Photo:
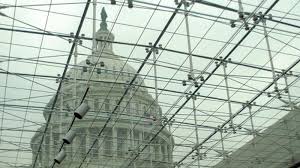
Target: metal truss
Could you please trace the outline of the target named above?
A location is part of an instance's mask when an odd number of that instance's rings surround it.
[[[90,84],[103,85],[108,91],[103,100],[109,98],[116,86],[124,86],[122,94],[109,111],[89,111],[86,116],[92,119],[88,125],[90,129],[100,119],[105,121],[101,130],[94,135],[94,140],[82,145],[74,151],[68,159],[78,162],[78,167],[91,167],[99,164],[92,161],[95,147],[100,151],[105,144],[98,141],[104,137],[106,127],[114,127],[125,119],[131,123],[129,136],[134,137],[134,130],[149,120],[153,120],[152,116],[142,116],[126,113],[126,109],[130,108],[135,97],[141,89],[146,90],[154,99],[139,113],[159,112],[158,103],[162,111],[162,118],[152,123],[152,134],[147,137],[134,149],[128,149],[120,168],[137,168],[149,166],[137,166],[138,160],[150,161],[154,151],[148,151],[164,130],[168,130],[174,138],[173,163],[161,160],[161,164],[169,164],[173,167],[221,167],[226,164],[253,167],[265,165],[284,165],[296,168],[299,163],[297,150],[300,146],[293,146],[300,138],[296,128],[289,128],[297,123],[295,111],[299,110],[300,76],[300,48],[296,46],[300,42],[299,33],[300,14],[298,10],[300,1],[282,2],[278,0],[262,0],[258,2],[248,2],[241,0],[230,0],[217,4],[212,1],[194,0],[177,0],[170,2],[160,0],[149,2],[139,0],[79,1],[60,2],[53,0],[47,0],[37,3],[30,3],[20,0],[14,2],[4,1],[0,4],[0,109],[1,117],[0,140],[0,166],[16,167],[23,166],[37,168],[40,156],[54,116],[75,110],[77,106],[67,107],[60,105],[59,97],[71,94],[62,91],[64,82],[84,83],[84,95],[77,95],[83,103],[86,96],[92,94],[89,89]],[[109,33],[105,39],[96,39],[95,34],[97,27],[99,10],[103,7],[107,7]],[[82,61],[90,58],[91,65],[89,78],[75,78],[68,76],[67,72],[73,69],[80,69],[83,74],[85,66],[77,64],[77,60]],[[102,58],[124,62],[124,66],[119,70],[104,68],[101,72],[97,67]],[[99,50],[99,58],[95,57],[97,43],[110,44],[114,45],[114,53],[107,53],[104,48]],[[109,81],[95,76],[101,73],[114,74],[117,78]],[[40,133],[42,137],[39,144],[31,144],[31,138],[35,133]],[[63,149],[65,144],[59,141],[59,151],[54,144],[47,146],[58,153]],[[249,149],[257,155],[252,158],[242,157]],[[282,156],[282,160],[272,160],[272,154],[276,151]],[[38,152],[32,159],[31,146],[38,145]],[[135,73],[125,71],[125,63],[136,69]],[[113,163],[108,160],[101,163],[101,167],[111,167]],[[43,118],[43,110],[51,111],[45,122]],[[120,139],[132,147],[134,143],[127,138]],[[68,131],[76,122],[76,118],[72,117]],[[126,75],[132,79],[125,82],[119,82]],[[270,143],[262,144],[264,138],[271,138]],[[54,95],[54,99],[50,108],[46,105]],[[112,34],[116,37],[115,41],[106,39]],[[276,124],[281,126],[268,133]],[[111,152],[116,156],[119,151],[115,149]],[[63,132],[52,132],[63,137]],[[258,145],[265,145],[263,149],[258,149]],[[89,12],[89,5],[93,5],[93,9]],[[75,160],[77,156],[82,156],[81,160]],[[141,156],[149,155],[148,160]],[[100,109],[106,105],[101,102]],[[280,142],[288,137],[286,143]],[[87,136],[86,132],[78,135]],[[55,163],[48,167],[56,167]],[[240,153],[240,157],[235,154]]]

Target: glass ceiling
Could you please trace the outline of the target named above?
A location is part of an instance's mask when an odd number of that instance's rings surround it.
[[[168,123],[166,127],[172,132],[175,141],[173,161],[184,167],[214,167],[224,158],[225,153],[232,154],[253,138],[252,132],[262,132],[279,120],[293,109],[289,104],[297,105],[299,101],[300,85],[300,44],[300,0],[286,0],[282,1],[270,0],[231,0],[213,1],[187,0],[188,6],[182,5],[176,11],[177,5],[173,0],[133,0],[133,8],[128,8],[128,1],[117,1],[115,6],[107,0],[97,2],[96,28],[98,29],[101,21],[100,15],[102,7],[106,7],[108,28],[115,35],[114,52],[136,70],[141,69],[138,74],[143,80],[150,94],[155,98],[155,82],[157,80],[158,102]],[[0,144],[0,167],[32,165],[32,153],[30,147],[30,140],[37,130],[46,122],[42,114],[43,109],[58,89],[57,74],[62,74],[68,63],[68,70],[74,66],[73,52],[69,64],[68,59],[72,44],[68,42],[71,32],[76,33],[87,2],[82,0],[41,0],[37,1],[19,0],[0,0],[0,113],[1,117]],[[82,45],[78,46],[78,62],[85,60],[92,53],[93,9],[91,2],[79,34],[84,34]],[[159,37],[158,52],[155,65],[151,56],[148,60],[146,50],[150,42],[154,44]],[[200,163],[195,158],[198,149],[199,153]],[[251,106],[252,116],[249,115],[249,102]],[[154,75],[154,65],[158,72]],[[239,17],[239,13],[244,14],[243,18]],[[257,17],[257,22],[252,21]]]

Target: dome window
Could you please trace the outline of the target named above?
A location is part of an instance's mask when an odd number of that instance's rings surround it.
[[[126,109],[127,113],[130,113],[130,106],[131,102],[128,102],[126,106]]]
[[[53,144],[56,145],[58,145],[59,139],[59,134],[57,133],[52,133],[53,140]]]
[[[145,106],[143,107],[144,115],[144,116],[149,117],[150,117],[150,115],[147,111]]]
[[[122,157],[124,157],[126,149],[127,149],[126,141],[125,140],[127,137],[127,130],[123,128],[118,128],[117,131],[117,156]]]
[[[113,140],[112,135],[113,137],[112,133],[112,129],[110,128],[106,129],[104,131],[104,151],[103,151],[106,156],[112,156]]]
[[[101,74],[101,68],[97,68],[97,74]]]
[[[109,112],[110,108],[109,107],[109,102],[110,104],[109,99],[105,99],[104,106],[105,112]]]
[[[86,59],[86,64],[88,65],[92,64],[91,63],[89,59]]]
[[[109,70],[105,69],[105,73],[108,73],[108,71]]]
[[[87,67],[85,65],[83,68],[83,72],[87,72]]]
[[[100,67],[104,67],[105,65],[103,61],[100,61]]]
[[[141,114],[140,113],[140,106],[141,102],[137,102],[136,105],[136,110],[135,110],[137,115]]]

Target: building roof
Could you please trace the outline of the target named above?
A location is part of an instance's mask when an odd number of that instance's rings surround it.
[[[226,159],[217,164],[214,168],[224,168],[222,167],[239,168],[243,167],[252,168],[260,167],[265,168],[281,168],[293,165],[296,162],[300,160],[300,120],[300,109],[295,108],[294,110],[290,112],[280,120],[275,123],[263,131],[255,133],[255,138],[254,138],[246,144],[241,147],[228,156],[226,156]]]

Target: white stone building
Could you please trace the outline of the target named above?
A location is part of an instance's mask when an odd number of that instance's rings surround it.
[[[123,100],[121,106],[117,108],[116,113],[112,114],[113,109],[115,108],[118,101],[124,93],[126,85],[133,78],[136,71],[113,52],[112,43],[107,43],[99,41],[108,38],[109,41],[114,41],[114,35],[108,31],[105,19],[107,15],[103,9],[101,27],[96,34],[97,42],[97,53],[95,58],[90,57],[91,62],[100,58],[92,75],[90,85],[90,89],[85,101],[89,105],[90,109],[87,115],[81,120],[76,120],[73,126],[77,133],[73,143],[69,145],[65,145],[65,149],[67,156],[60,165],[55,164],[55,167],[77,167],[85,156],[94,141],[95,143],[94,147],[90,152],[89,156],[82,167],[103,168],[118,168],[126,165],[129,161],[150,139],[162,123],[161,119],[162,115],[161,109],[145,88],[142,78],[138,77],[135,81],[136,86],[131,88],[130,91]],[[86,81],[91,74],[92,65],[88,65],[86,61],[82,61],[78,65],[67,72],[68,80],[63,82],[62,90],[63,94],[58,97],[55,108],[56,110],[52,112],[52,117],[36,163],[36,167],[49,167],[57,153],[73,116],[74,109],[78,106],[86,85]],[[172,167],[172,162],[173,138],[168,130],[164,129],[157,137],[150,146],[140,153],[140,157],[129,167],[140,168],[167,168]],[[35,159],[43,133],[45,127],[41,127],[36,133],[31,141],[31,145],[33,153],[33,160]],[[51,111],[49,109],[53,102],[53,97],[43,112],[46,121]],[[112,115],[112,119],[99,138],[97,136],[110,115]],[[103,51],[100,57],[102,47]]]

